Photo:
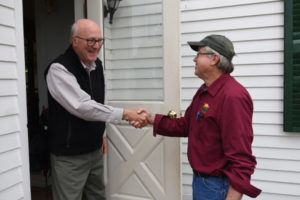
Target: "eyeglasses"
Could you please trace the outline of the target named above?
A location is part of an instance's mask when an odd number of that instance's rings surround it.
[[[82,38],[78,36],[74,36],[77,38],[82,39],[80,40],[85,40],[86,41],[88,46],[93,46],[97,43],[100,45],[102,45],[104,41],[104,38],[101,38],[97,40],[93,39]]]
[[[202,55],[213,55],[215,53],[204,53],[198,52],[196,56],[197,57],[201,56]]]

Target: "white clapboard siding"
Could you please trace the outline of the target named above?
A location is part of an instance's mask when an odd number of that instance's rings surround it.
[[[0,190],[3,190],[16,184],[17,183],[21,182],[21,173],[20,169],[15,170],[15,169],[11,170],[6,172],[7,173],[0,174],[0,179],[3,180],[7,180],[4,182],[5,181],[1,182],[0,183]]]
[[[104,22],[105,52],[106,85],[107,93],[107,98],[109,101],[122,100],[135,100],[154,101],[163,99],[163,60],[162,17],[162,0],[154,0],[138,1],[134,0],[132,1],[121,1],[118,9],[114,16],[113,24],[109,24],[107,17]]]
[[[196,53],[187,45],[187,41],[198,41],[210,34],[224,34],[233,41],[237,55],[233,60],[235,69],[232,75],[242,84],[246,87],[253,99],[254,106],[253,123],[254,136],[253,147],[253,152],[257,159],[257,167],[252,179],[252,183],[264,191],[257,199],[266,200],[293,200],[300,199],[300,133],[283,133],[283,95],[284,91],[283,87],[284,37],[284,6],[282,0],[245,0],[241,1],[229,0],[181,0],[181,7],[181,111],[184,113],[196,91],[203,82],[194,76],[194,65],[193,59]],[[187,138],[182,138],[182,186],[183,200],[192,200],[192,172],[187,159]],[[242,199],[251,199],[245,195]]]
[[[9,62],[5,62],[4,61],[0,62],[0,79],[15,79],[17,78],[16,63]]]
[[[18,117],[15,115],[12,115],[8,116],[4,116],[6,117],[2,116],[0,118],[0,125],[1,123],[0,130],[0,136],[3,135],[12,133],[17,131],[21,128],[19,128]]]
[[[0,200],[8,200],[30,199],[29,164],[26,119],[26,98],[25,75],[24,55],[22,1],[0,0],[0,164]]]

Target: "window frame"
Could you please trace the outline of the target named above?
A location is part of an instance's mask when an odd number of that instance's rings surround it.
[[[295,31],[294,22],[294,0],[290,0],[288,1],[284,1],[284,131],[289,132],[300,132],[300,105],[295,105],[294,100],[300,97],[300,88],[298,92],[297,86],[296,88],[294,84],[298,81],[296,76],[293,72],[295,71],[296,67],[294,63],[295,46],[294,45],[294,34],[295,36],[294,29]],[[299,22],[297,25],[298,26]]]

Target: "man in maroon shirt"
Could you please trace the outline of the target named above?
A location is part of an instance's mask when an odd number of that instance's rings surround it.
[[[194,173],[193,180],[193,199],[196,200],[224,199],[229,200],[240,200],[243,194],[253,197],[259,196],[261,190],[251,185],[250,180],[256,165],[256,158],[252,155],[252,151],[251,147],[253,139],[252,121],[253,107],[252,99],[246,89],[233,78],[230,75],[234,68],[232,63],[232,59],[235,54],[233,45],[231,41],[225,37],[220,35],[210,35],[198,42],[188,42],[191,48],[198,52],[193,61],[195,62],[195,75],[202,79],[204,83],[198,90],[193,98],[191,105],[187,109],[183,118],[172,118],[158,114],[149,118],[149,123],[153,124],[154,128],[154,136],[157,134],[174,137],[188,137],[188,158]]]

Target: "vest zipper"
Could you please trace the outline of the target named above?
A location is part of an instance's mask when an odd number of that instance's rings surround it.
[[[66,144],[67,142],[67,148],[70,148],[70,141],[72,133],[71,132],[71,128],[70,121],[68,121],[68,130],[67,139]]]
[[[90,71],[87,71],[89,79],[89,85],[91,93],[91,99],[93,99],[93,95],[92,86],[92,82],[90,76]]]

